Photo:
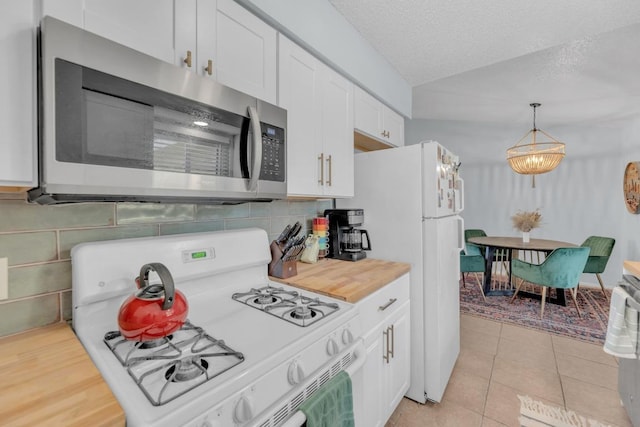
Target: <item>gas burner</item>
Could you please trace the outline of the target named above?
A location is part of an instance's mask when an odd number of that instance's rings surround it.
[[[179,360],[166,371],[164,376],[167,381],[176,382],[188,381],[196,378],[201,375],[206,375],[209,364],[207,361],[199,357],[187,357]]]
[[[317,312],[311,308],[307,306],[303,305],[300,305],[291,311],[289,315],[293,318],[298,319],[309,319],[316,316]]]
[[[258,306],[261,308],[278,303],[288,298],[294,298],[298,296],[298,292],[294,291],[287,291],[281,288],[277,288],[270,286],[266,286],[261,288],[251,288],[249,292],[239,293],[234,293],[232,296],[233,299],[240,301],[248,305],[254,306]]]
[[[163,405],[205,382],[219,375],[244,361],[244,355],[231,349],[222,340],[218,340],[209,335],[201,328],[192,324],[187,320],[181,329],[166,337],[148,342],[138,342],[125,339],[118,331],[107,332],[104,337],[105,343],[132,377],[149,400],[155,406]],[[216,363],[212,363],[215,357]]]
[[[295,291],[287,291],[283,289],[269,286],[257,289],[252,288],[249,292],[232,294],[232,298],[252,307],[288,321],[297,325],[305,327],[310,325],[336,311],[340,309],[337,303],[325,302],[317,298],[312,298],[301,295]],[[269,303],[261,303],[264,301]]]

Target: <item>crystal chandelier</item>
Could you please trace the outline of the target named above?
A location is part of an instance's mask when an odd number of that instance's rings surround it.
[[[532,187],[535,188],[535,175],[545,173],[550,171],[557,167],[565,155],[565,144],[558,141],[545,132],[536,128],[536,108],[540,106],[540,103],[531,103],[530,105],[533,109],[533,128],[520,140],[512,147],[507,150],[507,159],[511,168],[519,174],[532,175]],[[539,140],[538,132],[548,138],[548,140]],[[531,135],[531,140],[527,138]]]

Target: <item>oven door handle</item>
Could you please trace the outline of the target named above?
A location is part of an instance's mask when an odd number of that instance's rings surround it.
[[[249,178],[248,191],[252,192],[256,192],[262,164],[262,141],[261,126],[257,110],[255,107],[249,105],[248,110],[251,124],[252,140],[252,146],[250,156],[247,152],[247,157],[252,157],[247,159],[247,164],[251,160],[252,165]]]
[[[360,338],[356,348],[355,347],[354,354],[356,358],[354,362],[343,370],[351,377],[360,369],[362,368],[365,362],[366,358],[366,350],[364,346],[364,342],[362,338]],[[279,427],[298,427],[302,426],[306,422],[306,418],[305,414],[301,411],[297,411],[283,424]]]

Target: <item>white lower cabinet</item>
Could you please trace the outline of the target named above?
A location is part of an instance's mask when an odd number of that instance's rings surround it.
[[[406,274],[357,303],[363,323],[365,345],[367,352],[367,358],[363,369],[364,395],[364,411],[361,425],[368,427],[384,426],[409,388],[410,378],[410,338],[409,274]]]

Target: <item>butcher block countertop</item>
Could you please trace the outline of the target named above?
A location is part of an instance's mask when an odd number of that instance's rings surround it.
[[[15,426],[98,426],[125,426],[124,413],[107,385],[70,327],[62,322],[54,325],[0,339],[0,376],[2,384],[0,391],[0,424]]]
[[[410,271],[410,264],[366,258],[355,262],[324,258],[314,264],[298,262],[296,268],[298,274],[286,279],[271,277],[272,280],[354,303],[383,287],[389,283]]]
[[[640,261],[636,261],[624,260],[623,265],[624,269],[631,273],[635,276],[640,278]]]

